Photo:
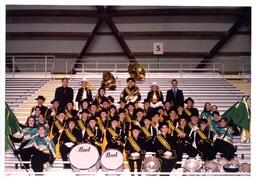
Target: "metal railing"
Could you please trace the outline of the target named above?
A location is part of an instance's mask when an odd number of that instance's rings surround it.
[[[45,74],[46,77],[48,73],[53,74],[55,65],[55,56],[49,55],[51,56],[42,56],[38,55],[40,56],[7,56],[6,59],[6,72],[11,72],[11,73],[13,77],[16,72],[32,72],[39,73],[41,72]]]
[[[53,74],[57,72],[56,66],[61,67],[62,73],[68,74],[72,74],[74,70],[79,73],[86,74],[86,72],[93,72],[100,73],[104,71],[117,72],[128,72],[129,60],[125,59],[81,59],[80,62],[82,63],[76,63],[77,59],[57,59],[53,56],[49,55],[50,56],[6,56],[6,72],[11,72],[13,76],[19,70],[23,72],[42,72],[46,75],[49,73]],[[225,74],[227,67],[231,65],[237,64],[237,69],[241,74],[250,73],[250,64],[242,59],[239,61],[232,61],[234,62],[220,60],[220,59],[211,60],[211,62],[205,64],[205,68],[195,68],[198,64],[198,60],[194,60],[189,61],[182,59],[169,59],[158,60],[148,59],[144,59],[139,62],[145,70],[146,73],[150,73],[171,72],[183,74],[184,73],[206,72],[214,74]]]

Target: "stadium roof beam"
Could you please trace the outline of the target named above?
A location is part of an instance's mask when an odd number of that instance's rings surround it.
[[[207,63],[211,61],[211,60],[218,52],[230,39],[237,31],[245,21],[248,18],[245,16],[240,16],[237,20],[231,27],[227,32],[227,33],[222,36],[212,48],[208,53],[207,55],[203,57],[203,58],[200,62],[196,67],[197,68],[204,68],[207,64]]]

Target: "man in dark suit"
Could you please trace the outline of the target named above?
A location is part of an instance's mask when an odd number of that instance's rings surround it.
[[[71,101],[73,101],[73,89],[69,87],[68,86],[68,78],[63,78],[62,81],[62,86],[57,88],[56,87],[55,94],[55,99],[60,101],[60,109],[63,110],[64,110],[67,103]]]
[[[171,103],[171,100],[176,108],[179,105],[183,107],[184,107],[184,98],[182,90],[178,89],[177,87],[178,83],[176,79],[173,79],[171,82],[172,85],[172,89],[168,90],[167,93],[166,97],[166,101],[170,101]]]

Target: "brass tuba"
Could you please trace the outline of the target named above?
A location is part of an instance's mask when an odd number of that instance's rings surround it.
[[[114,76],[113,76],[111,72],[107,71],[103,72],[103,79],[101,83],[101,87],[108,88],[111,90],[115,90],[116,88],[116,80]]]
[[[143,67],[136,61],[131,61],[128,67],[128,71],[131,77],[132,77],[136,80],[142,81],[140,80],[145,80],[145,71]]]

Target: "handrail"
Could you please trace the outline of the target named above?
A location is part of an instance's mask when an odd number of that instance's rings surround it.
[[[28,56],[22,55],[12,56],[8,55],[6,58],[6,65],[10,69],[5,69],[8,70],[14,75],[16,71],[16,68],[21,69],[21,71],[25,71],[44,72],[46,76],[48,72],[49,73],[54,73],[57,65],[58,66],[61,64],[56,64],[57,61],[62,63],[62,69],[65,74],[70,74],[74,70],[77,72],[82,72],[83,76],[87,72],[93,72],[91,71],[100,72],[104,71],[117,72],[127,72],[128,65],[130,60],[126,59],[113,58],[113,59],[108,58],[100,59],[80,59],[82,63],[75,63],[77,59],[56,59],[55,56],[49,55],[44,56],[40,55]],[[208,63],[205,63],[206,67],[204,68],[195,68],[198,64],[198,60],[193,58],[190,62],[186,59],[168,59],[164,58],[160,60],[149,58],[144,58],[141,61],[138,59],[139,62],[143,67],[147,73],[156,72],[176,72],[181,74],[181,75],[185,72],[208,72],[213,74],[213,76],[216,74],[225,74],[225,67],[228,66],[229,61],[224,61],[220,59],[215,59]],[[245,69],[251,65],[243,60],[239,60],[235,63],[241,66],[239,69],[242,74],[246,72],[248,73],[251,70]]]

